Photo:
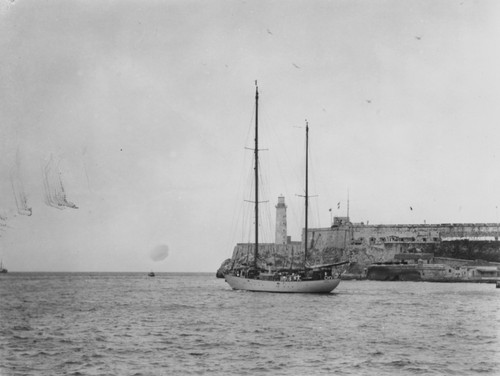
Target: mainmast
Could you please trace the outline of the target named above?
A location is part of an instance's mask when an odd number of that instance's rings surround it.
[[[306,266],[307,257],[308,237],[308,131],[309,133],[308,123],[306,119],[306,156],[305,179],[305,237],[304,248],[305,246],[304,253],[304,269]]]
[[[259,95],[258,90],[257,81],[255,81],[256,88],[255,101],[255,150],[254,148],[255,158],[254,157],[255,164],[254,168],[255,172],[255,235],[254,258],[254,268],[257,269],[258,245],[258,222],[259,218],[258,207],[259,202],[258,191],[259,191],[258,186],[258,175],[259,177],[258,170],[258,103]]]

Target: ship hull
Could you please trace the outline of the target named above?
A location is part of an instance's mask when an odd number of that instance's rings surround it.
[[[250,279],[242,277],[238,277],[233,275],[226,275],[225,279],[232,289],[237,290],[243,290],[261,292],[290,293],[329,293],[335,289],[340,282],[340,279],[331,279],[303,281],[274,281],[254,279]]]

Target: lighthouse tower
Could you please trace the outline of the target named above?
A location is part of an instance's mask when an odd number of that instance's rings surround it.
[[[278,203],[276,206],[276,215],[275,238],[275,244],[287,244],[287,222],[286,211],[287,207],[285,204],[285,198],[282,196],[278,196]]]

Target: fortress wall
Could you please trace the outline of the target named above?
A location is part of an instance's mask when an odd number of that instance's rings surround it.
[[[499,224],[484,223],[482,224],[444,224],[438,225],[438,228],[442,237],[482,237],[489,236],[498,237],[500,232],[500,228]]]
[[[309,229],[309,237],[314,239],[313,244],[314,248],[325,249],[329,252],[329,258],[337,258],[341,256],[354,262],[366,265],[373,262],[384,262],[393,260],[396,253],[423,252],[434,253],[436,257],[442,257],[457,258],[469,260],[484,260],[492,262],[500,262],[500,241],[492,241],[498,234],[498,224],[480,223],[478,224],[382,225],[372,225],[354,224],[328,228],[317,228]]]
[[[350,243],[351,234],[347,227],[338,227],[333,229],[327,228],[317,228],[309,229],[308,232],[309,248],[319,248],[319,249],[327,247],[339,248],[343,248]],[[302,242],[304,238],[302,233]]]
[[[365,242],[369,244],[382,244],[392,242],[434,242],[439,241],[439,232],[436,228],[405,225],[389,226],[369,226],[359,225],[357,226],[353,226],[353,241],[358,242]]]
[[[309,244],[308,259],[309,264],[331,263],[347,260],[359,264],[361,268],[374,262],[384,262],[393,260],[396,254],[415,251],[420,252],[434,253],[436,257],[457,258],[467,260],[475,260],[479,259],[492,262],[500,262],[500,241],[474,241],[465,240],[441,241],[449,238],[462,237],[478,238],[488,236],[496,236],[498,228],[497,224],[448,224],[426,225],[371,225],[354,224],[328,228],[310,228],[308,239]],[[288,244],[260,244],[258,265],[263,268],[271,264],[275,268],[289,268],[292,264],[296,266],[303,265],[304,257],[304,247],[302,242],[292,242]],[[234,265],[253,264],[253,244],[240,244],[235,245],[232,258]]]
[[[425,225],[373,225],[353,224],[351,225],[334,227],[332,228],[317,228],[309,229],[309,237],[313,237],[315,246],[326,246],[338,248],[350,245],[383,245],[389,243],[437,243],[446,238],[468,237],[472,239],[484,237],[493,237],[498,236],[500,229],[499,224],[447,224]]]

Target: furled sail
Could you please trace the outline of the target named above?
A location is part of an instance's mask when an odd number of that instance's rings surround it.
[[[60,170],[59,170],[58,166],[54,166],[54,162],[52,156],[45,166],[42,166],[42,170],[44,189],[44,200],[47,205],[58,209],[62,210],[66,208],[70,208],[77,209],[78,207],[73,203],[67,200],[66,193],[63,184]]]

